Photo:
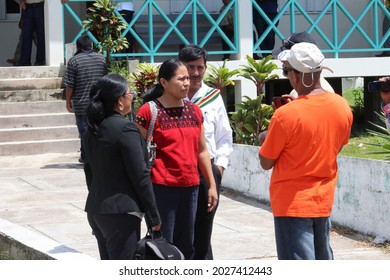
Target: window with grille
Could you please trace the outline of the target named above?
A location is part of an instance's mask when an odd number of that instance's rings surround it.
[[[19,20],[20,14],[20,10],[19,1],[17,0],[0,0],[0,20]]]
[[[201,3],[210,14],[218,14],[220,9],[223,5],[222,1],[218,0],[212,0],[214,1],[206,0],[200,0],[199,2]],[[188,0],[170,0],[171,13],[173,14],[177,14],[183,11],[188,2]],[[191,12],[191,10],[188,11]],[[198,11],[199,13],[199,8]]]
[[[328,2],[328,0],[314,0],[316,1],[310,0],[298,0],[299,3],[306,12],[321,12],[325,6]],[[289,0],[280,0],[278,1],[279,9],[283,7],[288,1]],[[289,10],[286,11],[289,12]]]

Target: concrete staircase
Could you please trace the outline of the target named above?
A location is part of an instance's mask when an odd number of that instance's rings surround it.
[[[0,67],[0,156],[25,155],[30,155],[48,153],[52,153],[75,152],[79,150],[80,144],[74,115],[66,111],[64,96],[64,91],[61,86],[64,69],[57,67],[41,66],[43,67]]]

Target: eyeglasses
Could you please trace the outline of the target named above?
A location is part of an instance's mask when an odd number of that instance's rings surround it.
[[[283,75],[286,76],[288,75],[288,72],[292,71],[296,71],[294,68],[285,66],[283,68],[282,66]]]
[[[126,91],[125,94],[122,95],[124,96],[128,95],[126,96],[132,96],[136,93],[130,91]]]

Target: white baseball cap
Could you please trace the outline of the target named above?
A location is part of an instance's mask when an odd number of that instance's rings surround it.
[[[323,66],[323,62],[325,57],[316,45],[311,43],[301,42],[303,43],[298,43],[293,45],[290,50],[283,50],[278,56],[279,61],[287,61],[295,69],[300,72],[305,73],[311,73],[321,71],[322,69],[326,69],[333,72],[330,68]]]

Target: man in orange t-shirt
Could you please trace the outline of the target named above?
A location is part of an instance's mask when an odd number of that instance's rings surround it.
[[[320,50],[312,43],[297,43],[290,49],[280,53],[278,58],[283,62],[283,73],[289,80],[292,86],[298,93],[298,98],[277,109],[272,117],[266,139],[259,150],[260,164],[266,170],[273,168],[270,185],[270,196],[272,211],[274,216],[277,251],[279,259],[333,259],[333,255],[329,240],[329,236],[331,224],[330,218],[334,197],[334,192],[337,181],[337,156],[343,145],[348,143],[353,118],[351,110],[345,99],[338,95],[326,91],[321,87],[320,76],[322,69],[327,68],[322,65],[324,57]]]

